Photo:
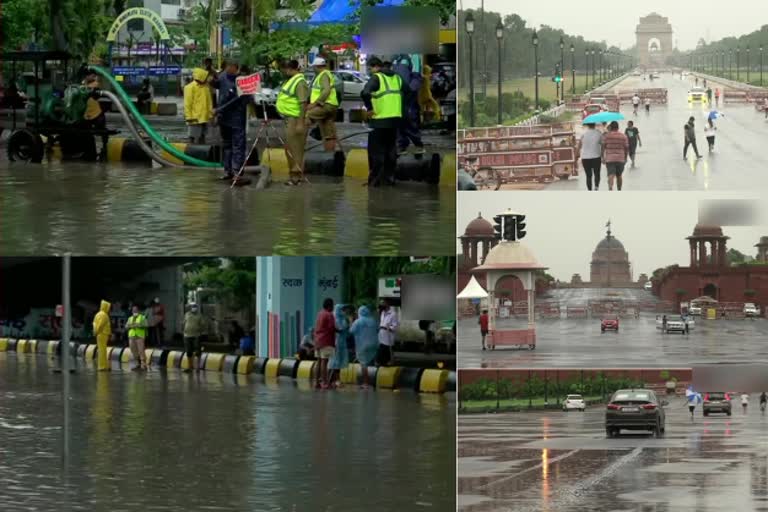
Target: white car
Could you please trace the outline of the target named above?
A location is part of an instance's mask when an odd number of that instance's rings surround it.
[[[667,316],[666,329],[664,331],[664,323],[662,317],[657,317],[656,322],[656,329],[662,330],[666,333],[674,332],[685,333],[686,323],[690,332],[695,328],[695,321],[689,317],[673,317]]]
[[[261,88],[260,92],[253,95],[255,104],[259,104],[263,103],[266,104],[276,104],[278,90],[274,90],[269,88]]]
[[[688,310],[689,315],[700,315],[702,314],[702,310],[701,306],[697,305],[691,305]]]
[[[752,317],[759,316],[759,310],[755,304],[753,303],[745,303],[744,306],[743,311],[744,315],[748,317]]]
[[[586,405],[585,401],[581,395],[575,394],[568,394],[563,402],[563,410],[568,411],[574,409],[584,412]]]
[[[651,281],[647,281],[644,285],[644,289],[649,291],[652,290],[652,283]]]
[[[343,81],[343,89],[344,97],[347,98],[360,99],[360,95],[369,78],[365,75],[357,71],[351,70],[338,70],[335,75]]]

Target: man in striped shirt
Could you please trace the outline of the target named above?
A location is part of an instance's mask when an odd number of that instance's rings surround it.
[[[603,162],[605,162],[608,176],[609,190],[613,190],[614,181],[616,182],[617,190],[622,190],[622,176],[628,155],[629,147],[628,137],[625,134],[618,131],[619,126],[617,121],[612,121],[608,127],[608,131],[603,137]]]

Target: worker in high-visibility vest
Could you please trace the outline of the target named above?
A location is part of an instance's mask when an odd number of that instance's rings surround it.
[[[145,340],[147,335],[148,325],[147,318],[142,314],[138,305],[132,306],[132,314],[127,321],[126,328],[128,330],[129,346],[136,365],[132,369],[132,371],[140,371],[148,369],[145,350]]]
[[[299,72],[299,63],[295,60],[290,60],[283,63],[282,71],[289,79],[280,87],[277,99],[276,108],[285,121],[286,145],[285,152],[289,167],[289,180],[287,184],[299,184],[303,181],[304,167],[304,153],[307,133],[306,110],[309,99],[309,87],[303,74]]]
[[[361,93],[361,97],[367,110],[367,117],[372,130],[368,136],[368,151],[369,173],[368,184],[372,186],[395,185],[395,172],[397,161],[397,136],[403,113],[403,90],[404,84],[400,76],[391,69],[390,63],[386,63],[377,57],[371,57],[368,61],[371,77],[364,87]]]
[[[110,369],[107,354],[108,349],[107,346],[112,333],[111,328],[111,320],[109,314],[111,306],[109,302],[102,300],[100,304],[100,309],[94,317],[93,324],[93,332],[97,342],[97,363],[98,371],[109,371]]]
[[[307,118],[318,123],[320,134],[324,142],[325,151],[334,151],[337,143],[335,120],[340,102],[335,88],[336,78],[327,67],[325,59],[321,57],[316,57],[312,64],[316,74],[311,86],[310,102],[307,108]]]

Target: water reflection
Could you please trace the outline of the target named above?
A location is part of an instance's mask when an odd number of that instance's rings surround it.
[[[417,183],[404,183],[393,189],[367,189],[360,180],[313,177],[311,187],[287,187],[277,183],[265,191],[256,191],[253,187],[229,188],[208,171],[156,170],[118,165],[109,167],[77,163],[32,165],[3,163],[0,173],[0,241],[7,255],[37,255],[72,251],[77,254],[98,255],[131,255],[140,247],[142,255],[207,255],[308,254],[321,255],[448,254],[455,250],[452,243],[455,214],[455,191],[449,187],[433,187]]]

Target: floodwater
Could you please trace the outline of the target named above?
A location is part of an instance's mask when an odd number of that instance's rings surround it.
[[[768,416],[757,409],[757,394],[752,394],[748,413],[744,413],[738,405],[734,405],[733,416],[715,415],[703,418],[700,405],[692,420],[682,398],[670,398],[666,408],[666,432],[663,438],[654,438],[643,432],[624,431],[620,437],[607,439],[604,430],[604,406],[589,407],[585,412],[537,411],[490,415],[462,415],[458,424],[458,509],[463,512],[580,512],[585,510],[627,512],[710,512],[728,510],[749,512],[768,509]]]
[[[266,383],[262,376],[235,377],[217,372],[189,375],[173,371],[95,373],[92,368],[81,368],[71,380],[69,457],[62,457],[63,411],[60,374],[53,374],[45,356],[0,353],[0,497],[3,511],[41,510],[126,511],[254,510],[263,511],[334,511],[455,510],[455,402],[452,396],[427,396],[409,392],[344,390],[324,393],[298,387],[292,380]]]
[[[615,89],[624,91],[639,88],[668,88],[668,105],[652,105],[648,114],[642,106],[637,116],[632,114],[632,104],[623,104],[620,109],[626,120],[620,122],[620,131],[625,130],[628,120],[633,120],[640,133],[643,146],[637,149],[636,167],[632,168],[628,162],[623,175],[623,190],[648,190],[671,191],[698,190],[764,190],[768,188],[768,175],[764,172],[768,165],[768,154],[762,149],[768,132],[768,120],[749,103],[721,103],[719,107],[687,103],[687,91],[694,86],[693,78],[681,80],[678,74],[665,73],[651,82],[640,77],[629,77],[618,84]],[[683,160],[683,128],[690,116],[695,118],[697,148],[703,158],[697,161],[693,149],[689,148],[687,160]],[[717,127],[714,152],[708,154],[707,143],[703,130],[710,109],[716,109],[724,113],[724,117],[715,121]],[[565,181],[557,181],[547,186],[547,190],[586,190],[586,177],[580,166],[578,178]],[[603,165],[600,190],[608,190],[606,172]],[[713,91],[713,103],[715,87],[724,88],[714,82],[709,84]]]
[[[455,227],[455,190],[451,187],[436,187],[421,183],[405,182],[393,188],[369,189],[359,180],[311,176],[311,186],[288,187],[276,182],[267,189],[258,191],[252,186],[233,189],[215,179],[218,175],[211,171],[152,169],[141,167],[76,163],[14,164],[5,161],[0,166],[0,245],[5,256],[57,254],[67,252],[84,255],[201,256],[305,255],[435,255],[452,253]]]

